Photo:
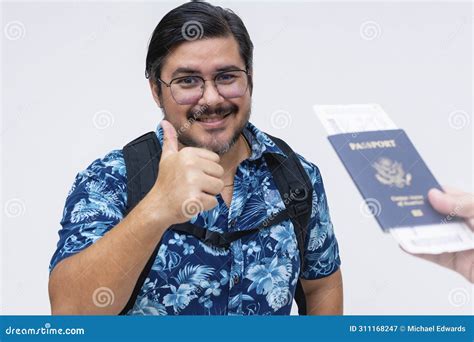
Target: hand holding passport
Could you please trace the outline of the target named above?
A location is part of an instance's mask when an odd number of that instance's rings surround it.
[[[466,223],[473,232],[474,230],[474,195],[452,188],[443,187],[444,192],[433,189],[428,194],[430,204],[440,213],[447,215],[454,213],[461,218],[464,218]],[[461,251],[436,254],[410,254],[435,263],[455,271],[463,276],[472,283],[474,283],[474,249]]]
[[[427,196],[430,189],[442,189],[411,142],[404,130],[398,128],[378,104],[374,104],[362,105],[331,106],[315,105],[314,109],[328,133],[329,140],[365,200],[367,206],[375,217],[383,231],[389,233],[395,238],[402,248],[411,253],[436,254],[474,249],[474,232],[453,213],[443,214],[435,210],[429,202]]]

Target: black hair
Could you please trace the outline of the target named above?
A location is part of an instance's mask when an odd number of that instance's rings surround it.
[[[155,83],[160,76],[162,67],[165,60],[172,48],[184,42],[192,40],[219,37],[233,36],[238,43],[240,55],[245,62],[245,66],[248,71],[252,71],[253,45],[249,35],[245,26],[239,16],[229,9],[225,9],[203,1],[192,1],[179,6],[170,11],[163,17],[154,30],[149,43],[146,61],[145,75],[147,79],[151,77]]]

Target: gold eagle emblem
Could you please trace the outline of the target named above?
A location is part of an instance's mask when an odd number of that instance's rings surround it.
[[[406,173],[403,169],[402,163],[392,160],[386,157],[382,157],[372,164],[372,166],[376,171],[375,178],[381,183],[390,187],[395,186],[399,188],[402,188],[411,184],[412,176],[410,173]]]

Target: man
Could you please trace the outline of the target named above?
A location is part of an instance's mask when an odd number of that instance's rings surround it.
[[[300,269],[299,251],[293,223],[289,219],[232,242],[228,249],[209,246],[193,236],[168,229],[171,225],[189,221],[216,232],[241,231],[254,227],[285,206],[263,155],[268,152],[288,157],[270,138],[249,122],[251,106],[253,45],[241,19],[232,12],[203,2],[191,2],[178,7],[167,13],[152,33],[146,63],[146,72],[154,99],[165,115],[155,132],[162,149],[158,176],[152,188],[136,206],[125,216],[127,205],[127,171],[122,150],[114,150],[78,174],[65,203],[58,247],[51,261],[49,291],[53,314],[118,314],[123,310],[130,298],[141,272],[159,241],[160,246],[152,267],[127,314],[190,315],[206,315],[289,314],[298,277],[304,290],[307,314],[343,314],[342,281],[338,246],[330,218],[321,176],[317,167],[298,154],[298,159],[310,179],[313,189],[312,206],[304,248],[304,267]]]

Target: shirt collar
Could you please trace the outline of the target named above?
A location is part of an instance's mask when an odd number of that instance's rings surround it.
[[[244,128],[243,133],[248,142],[250,146],[252,151],[251,156],[247,159],[252,160],[256,160],[262,157],[263,153],[275,153],[287,157],[287,156],[273,141],[269,136],[260,130],[248,121]],[[163,130],[160,123],[157,127],[156,132],[157,137],[161,146],[163,143]]]

